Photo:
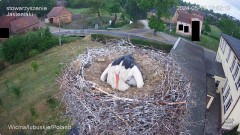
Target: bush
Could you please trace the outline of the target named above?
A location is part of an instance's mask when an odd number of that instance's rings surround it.
[[[111,36],[102,34],[92,34],[91,37],[92,40],[95,41],[106,43],[106,40],[113,39],[118,39],[118,37]]]
[[[12,63],[18,63],[23,61],[28,58],[33,56],[50,48],[57,45],[58,44],[57,39],[56,37],[52,36],[50,31],[49,28],[45,28],[47,29],[42,29],[35,32],[28,32],[27,34],[23,35],[14,36],[14,37],[8,39],[3,42],[3,50],[4,58],[8,61]]]
[[[115,24],[115,28],[118,28],[123,26],[130,23],[126,20],[122,20],[124,21],[118,22]]]
[[[20,91],[21,93],[20,88],[20,87],[16,85],[12,85],[14,86],[11,86],[11,89],[16,96],[19,97],[20,95]]]
[[[172,48],[173,46],[168,44],[157,42],[146,40],[139,39],[135,38],[131,39],[131,42],[136,45],[141,47],[145,47],[157,49],[162,50],[169,52]],[[96,41],[105,43],[107,40],[112,39],[118,39],[118,37],[111,36],[100,34],[92,34],[91,36],[92,40],[95,40]]]
[[[4,61],[0,61],[0,71],[4,69],[5,69]]]
[[[31,64],[31,66],[34,72],[36,72],[39,68],[39,66],[37,62],[36,61],[32,61]]]
[[[144,45],[142,46],[156,49],[163,50],[169,52],[172,48],[173,46],[168,44],[162,43],[151,41],[139,39],[134,38],[136,39],[131,39],[131,42],[136,45],[141,45],[139,46]]]
[[[48,98],[46,101],[48,105],[51,109],[55,109],[59,104],[57,100],[53,97],[49,95],[48,95],[47,99]]]

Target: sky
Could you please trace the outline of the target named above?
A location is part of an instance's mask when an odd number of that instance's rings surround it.
[[[224,13],[228,15],[232,16],[239,20],[240,20],[240,0],[183,0],[183,1],[192,3],[193,4],[198,4],[198,5],[207,7],[208,9],[212,9],[214,12],[224,14]]]

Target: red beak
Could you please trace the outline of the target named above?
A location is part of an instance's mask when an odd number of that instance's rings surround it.
[[[116,89],[118,89],[119,76],[119,74],[116,74]]]

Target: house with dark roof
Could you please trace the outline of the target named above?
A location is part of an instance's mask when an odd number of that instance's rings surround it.
[[[72,13],[64,7],[55,7],[47,14],[47,18],[49,22],[50,23],[55,24],[59,24],[59,22],[62,23],[71,23],[72,21]]]
[[[181,35],[188,36],[192,36],[192,33],[197,32],[199,32],[199,35],[201,35],[201,32],[203,24],[203,18],[204,20],[203,14],[197,11],[191,11],[191,13],[188,12],[190,11],[180,10],[176,10],[176,11],[172,19],[172,22],[175,23],[176,23],[176,33],[180,34]],[[193,25],[194,23],[194,27]]]
[[[222,63],[222,65],[225,75],[225,77],[215,77],[216,83],[218,87],[217,88],[217,92],[220,93],[221,105],[221,128],[224,130],[230,130],[237,126],[239,127],[237,132],[240,132],[240,70],[240,40],[231,36],[224,34],[222,34],[220,40],[219,46],[216,57],[216,61]]]
[[[32,30],[36,30],[40,28],[40,23],[38,17],[35,15],[31,16],[1,16],[0,18],[1,22],[0,20],[0,28],[9,28],[9,32],[13,34],[21,33],[25,33]]]

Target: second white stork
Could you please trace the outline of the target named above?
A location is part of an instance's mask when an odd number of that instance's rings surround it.
[[[144,84],[142,75],[136,63],[135,64],[135,60],[132,55],[125,55],[115,60],[115,61],[108,65],[108,66],[104,71],[102,74],[100,79],[103,81],[107,81],[112,87],[114,89],[120,90],[123,91],[127,90],[129,87],[133,86],[137,86],[137,88],[142,88]]]

